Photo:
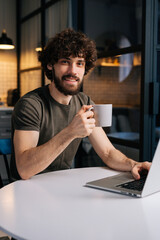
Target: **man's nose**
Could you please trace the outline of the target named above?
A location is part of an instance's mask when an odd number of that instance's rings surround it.
[[[68,71],[68,73],[76,76],[78,73],[77,74],[77,69],[76,64],[70,64]]]

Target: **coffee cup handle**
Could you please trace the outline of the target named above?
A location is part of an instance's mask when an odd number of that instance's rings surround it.
[[[92,111],[94,108],[95,107],[91,107],[86,111]]]

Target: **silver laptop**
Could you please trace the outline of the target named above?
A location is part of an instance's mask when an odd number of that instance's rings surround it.
[[[123,194],[136,197],[143,197],[154,193],[160,191],[160,139],[159,141],[153,158],[151,167],[147,175],[142,176],[140,181],[138,180],[135,181],[132,176],[130,172],[124,172],[120,174],[114,176],[96,180],[91,182],[86,183],[85,187],[86,186],[109,191]],[[135,188],[134,184],[138,185],[136,189]]]

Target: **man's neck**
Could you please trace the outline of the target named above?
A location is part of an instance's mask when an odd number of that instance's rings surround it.
[[[55,87],[54,82],[51,82],[50,86],[49,84],[49,90],[50,94],[52,97],[53,98],[58,102],[61,104],[67,105],[69,104],[72,97],[73,96],[67,95],[69,96],[65,96],[63,93],[59,92],[57,88]]]

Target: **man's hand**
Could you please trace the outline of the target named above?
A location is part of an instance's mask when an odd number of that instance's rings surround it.
[[[83,105],[79,112],[76,114],[69,126],[70,130],[74,134],[75,138],[82,138],[90,135],[92,132],[95,126],[95,119],[93,117],[94,115],[93,111],[87,111],[93,106],[91,105]]]
[[[151,163],[149,162],[136,162],[134,166],[132,167],[131,172],[133,176],[136,180],[140,179],[141,173],[144,172],[148,173],[149,170],[151,166]]]

